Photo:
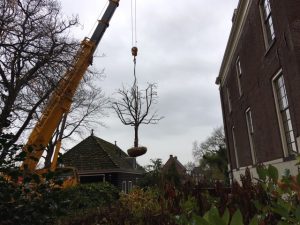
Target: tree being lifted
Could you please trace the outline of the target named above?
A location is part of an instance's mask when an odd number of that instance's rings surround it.
[[[134,81],[132,86],[128,89],[124,87],[116,92],[120,96],[120,100],[114,100],[112,106],[116,112],[119,118],[124,125],[129,125],[134,127],[134,147],[127,150],[130,157],[136,157],[145,154],[148,148],[139,146],[139,140],[138,136],[139,126],[142,124],[156,124],[164,117],[159,117],[156,112],[150,112],[152,105],[157,103],[157,93],[156,91],[157,87],[155,83],[148,83],[147,89],[141,90],[139,88],[138,83],[136,75],[136,59],[138,50],[136,46],[137,41],[136,22],[136,0],[131,0],[131,8],[132,42],[132,53],[134,65]]]
[[[164,117],[159,117],[156,111],[152,112],[150,110],[152,107],[152,105],[157,103],[157,87],[155,83],[149,83],[146,89],[140,91],[138,84],[136,74],[136,58],[138,49],[134,46],[132,49],[132,54],[134,57],[134,81],[132,86],[128,89],[123,86],[123,88],[118,90],[116,94],[120,95],[120,99],[114,101],[112,107],[116,112],[119,118],[124,125],[130,125],[134,127],[134,147],[128,150],[128,154],[132,157],[136,157],[146,153],[147,150],[146,147],[139,147],[138,129],[141,124],[156,124]]]

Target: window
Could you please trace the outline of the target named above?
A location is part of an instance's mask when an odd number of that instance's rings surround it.
[[[271,7],[270,4],[270,0],[261,0],[260,7],[262,20],[263,26],[264,35],[265,43],[266,47],[269,47],[275,38],[274,28],[273,24]]]
[[[236,167],[239,168],[240,166],[239,165],[238,152],[237,154],[236,140],[235,136],[234,127],[232,127],[232,132],[233,146],[235,155],[236,163]]]
[[[132,189],[133,185],[132,186],[132,181],[128,181],[128,191],[129,193]]]
[[[279,121],[281,133],[285,147],[285,156],[289,155],[294,152],[297,152],[297,149],[295,137],[293,128],[291,118],[289,106],[286,89],[284,79],[282,72],[283,71],[280,71],[278,76],[274,78],[274,88],[276,99],[276,106],[279,118]]]
[[[253,125],[252,114],[250,109],[249,107],[246,111],[246,118],[248,133],[249,140],[250,146],[251,155],[253,164],[256,164],[257,161],[255,152],[254,143],[254,129]]]
[[[226,91],[228,106],[229,112],[233,111],[232,110],[231,101],[230,93],[228,87],[226,87]]]
[[[122,181],[122,192],[127,193],[126,182],[127,181]]]
[[[236,66],[237,80],[239,92],[240,97],[242,95],[241,80],[242,72],[241,65],[239,57],[236,62]]]

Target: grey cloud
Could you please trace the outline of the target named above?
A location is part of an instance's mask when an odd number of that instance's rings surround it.
[[[147,154],[139,159],[142,164],[147,164],[150,158],[162,158],[166,160],[169,154],[177,155],[183,163],[193,160],[191,152],[193,140],[204,140],[214,128],[222,123],[220,103],[218,89],[214,82],[218,72],[230,30],[232,13],[238,2],[237,0],[213,0],[209,1],[199,0],[145,0],[138,2],[137,32],[139,52],[137,59],[137,72],[140,85],[144,85],[148,82],[156,82],[158,86],[159,103],[155,106],[159,113],[166,117],[158,125],[148,126],[142,126],[140,136],[143,144],[147,145],[149,150]],[[94,59],[94,66],[100,69],[105,68],[107,78],[99,83],[110,97],[123,84],[131,84],[133,77],[133,66],[131,53],[130,0],[121,0],[120,5],[112,19],[110,26],[104,36],[97,51],[98,55],[104,53],[107,57]],[[133,132],[132,127],[125,127],[111,111],[110,117],[105,119],[108,128],[99,128],[95,130],[96,135],[113,142],[117,140],[120,146],[125,149],[133,145]],[[79,1],[64,0],[62,4],[67,14],[77,14],[84,25],[84,30],[77,31],[79,38],[86,36],[90,21],[98,15],[103,6],[99,6],[99,0],[89,0],[89,4],[80,4]],[[103,5],[107,1],[100,1]]]

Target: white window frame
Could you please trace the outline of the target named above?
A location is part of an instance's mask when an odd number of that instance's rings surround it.
[[[122,192],[127,193],[127,182],[126,181],[122,181]]]
[[[240,167],[237,148],[236,142],[235,133],[234,129],[235,130],[234,126],[232,126],[232,134],[233,146],[235,155],[236,165],[237,169]]]
[[[270,0],[261,0],[259,4],[260,12],[261,16],[261,20],[263,29],[263,33],[265,45],[266,48],[268,49],[274,41],[275,39],[275,35],[274,24],[272,16],[272,12],[270,4]]]
[[[133,185],[132,181],[128,181],[128,192],[129,192],[133,189]]]
[[[107,181],[105,179],[105,174],[100,174],[99,176],[103,177],[102,178],[102,182],[103,182]]]
[[[239,94],[241,97],[243,93],[242,91],[241,80],[242,74],[242,70],[241,66],[240,57],[238,57],[236,61],[235,67],[236,66],[237,82],[238,86]]]
[[[254,129],[253,124],[252,113],[250,108],[247,108],[246,113],[245,111],[247,127],[249,143],[250,143],[250,147],[251,155],[253,164],[254,166],[257,162],[256,154],[255,150],[254,141]]]
[[[286,91],[286,87],[284,79],[284,77],[282,69],[280,69],[273,78],[272,81],[272,85],[273,89],[274,99],[276,110],[279,127],[280,134],[281,138],[283,153],[284,153],[284,157],[287,157],[292,154],[297,153],[298,153],[298,149],[297,142],[295,135],[294,130],[291,119],[290,117],[289,121],[290,119],[290,124],[292,129],[288,131],[292,133],[294,139],[294,142],[290,142],[290,143],[294,143],[295,147],[295,151],[290,149],[289,150],[288,144],[286,132],[287,132],[284,126],[283,117],[282,115],[284,111],[288,110],[290,116],[290,109],[289,111],[290,106],[288,101],[288,97]],[[276,85],[277,87],[277,83],[276,83],[281,76],[282,76],[283,80],[284,89],[287,107],[283,110],[281,110],[281,105],[280,107],[279,98],[283,96],[279,96],[277,90]]]

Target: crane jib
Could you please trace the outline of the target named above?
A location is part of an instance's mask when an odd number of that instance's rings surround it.
[[[49,142],[52,136],[64,115],[69,111],[72,101],[73,96],[89,65],[94,52],[102,37],[106,29],[109,25],[109,22],[119,4],[119,0],[110,0],[109,4],[106,9],[90,40],[85,38],[82,42],[82,47],[77,56],[73,66],[63,77],[62,82],[59,82],[56,90],[60,90],[54,92],[50,98],[45,108],[42,113],[41,120],[37,123],[32,131],[24,148],[24,151],[28,153],[20,169],[26,168],[30,171],[34,171],[44,151],[45,147]]]
[[[119,4],[119,0],[110,0],[109,4],[106,10],[98,24],[90,40],[94,42],[95,44],[95,49],[96,49],[105,32],[106,28],[109,26],[109,22],[111,19],[115,11]]]

